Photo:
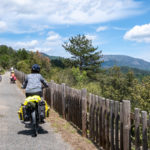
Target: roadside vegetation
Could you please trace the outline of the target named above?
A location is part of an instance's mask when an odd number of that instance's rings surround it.
[[[13,66],[19,70],[29,74],[31,66],[35,63],[39,64],[41,67],[41,73],[48,81],[53,80],[57,83],[62,84],[60,83],[65,83],[69,86],[79,89],[86,88],[88,92],[107,98],[115,100],[121,101],[125,99],[130,100],[132,105],[132,109],[136,107],[140,108],[149,112],[150,104],[150,76],[147,74],[143,74],[143,71],[138,70],[136,75],[136,69],[133,70],[128,68],[123,68],[124,71],[122,71],[122,68],[115,66],[112,68],[106,69],[100,68],[103,61],[102,51],[98,51],[98,48],[93,47],[92,41],[88,39],[83,35],[79,35],[70,38],[68,42],[67,42],[62,45],[65,50],[70,53],[73,57],[69,59],[58,57],[51,59],[47,56],[38,52],[34,52],[28,51],[24,49],[15,50],[5,45],[0,45],[0,66],[1,70],[8,69]]]

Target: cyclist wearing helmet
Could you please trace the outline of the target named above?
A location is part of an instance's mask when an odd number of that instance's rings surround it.
[[[11,82],[15,82],[16,81],[16,77],[14,71],[12,69],[10,76],[10,78]]]
[[[28,74],[23,84],[22,88],[26,89],[26,97],[36,95],[40,95],[38,96],[43,97],[42,89],[42,85],[43,83],[44,87],[48,87],[48,84],[47,83],[40,73],[40,66],[38,64],[34,64],[32,67],[31,72],[31,74]]]

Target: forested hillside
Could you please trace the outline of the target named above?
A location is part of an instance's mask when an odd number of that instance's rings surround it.
[[[120,68],[121,73],[125,74],[129,72],[130,71],[132,71],[133,72],[135,77],[140,80],[142,80],[143,77],[148,76],[150,75],[150,71],[147,69],[146,71],[146,69],[142,69],[142,65],[144,65],[143,63],[141,64],[139,63],[141,69],[131,67],[133,62],[127,64],[123,63],[124,62],[124,59],[121,61],[123,61],[122,64],[121,62],[122,66],[120,66],[116,64],[113,63],[112,65],[108,58],[106,62],[105,63],[105,59],[109,57],[105,56],[107,55],[103,55],[104,62],[101,65],[103,69],[107,71],[108,70],[115,66],[121,67]],[[50,59],[52,64],[56,66],[63,67],[65,67],[63,62],[62,64],[62,62],[66,60],[62,57],[54,56],[50,56],[44,53],[40,53],[45,56],[46,56]],[[119,55],[113,55],[114,58],[115,56],[115,59],[119,58]],[[149,62],[146,62],[146,63],[148,67],[150,65]],[[135,60],[135,59],[131,57],[131,59]],[[112,55],[109,55],[110,57],[110,59]],[[108,60],[109,62],[109,66],[108,64]],[[146,68],[146,66],[144,67],[145,68]],[[123,55],[122,57],[124,57]]]
[[[19,70],[29,74],[31,66],[35,63],[39,64],[41,67],[41,73],[48,81],[53,80],[57,83],[62,84],[60,83],[65,83],[71,87],[80,89],[85,88],[91,93],[96,94],[103,97],[115,100],[122,101],[123,99],[127,99],[131,101],[132,108],[137,107],[141,108],[143,110],[147,110],[149,113],[150,103],[150,78],[149,73],[145,72],[143,75],[140,70],[128,68],[120,68],[116,66],[106,70],[99,67],[99,69],[91,71],[93,69],[91,63],[88,68],[87,62],[84,62],[84,65],[79,66],[74,63],[75,60],[71,59],[66,59],[62,58],[54,59],[50,60],[48,57],[43,55],[38,52],[33,52],[22,49],[16,51],[10,47],[4,45],[0,45],[0,67],[6,70],[13,66]],[[87,61],[91,61],[87,57],[86,58]],[[138,78],[136,77],[138,72]]]
[[[123,66],[127,66],[131,68],[136,68],[142,70],[150,71],[150,62],[145,61],[141,59],[135,58],[129,56],[121,55],[105,55],[103,56],[104,62],[102,65],[102,67],[107,68],[113,67],[115,65],[120,67]]]
[[[5,70],[12,68],[10,67],[14,67],[21,71],[26,72],[24,73],[29,73],[31,69],[30,69],[33,64],[36,63],[40,65],[41,66],[41,70],[42,74],[46,76],[49,73],[50,69],[50,62],[49,58],[46,57],[42,55],[38,52],[34,53],[26,50],[24,49],[20,49],[16,51],[17,50],[12,49],[12,48],[5,45],[1,45],[0,48],[0,66],[2,69],[2,70],[6,69]]]

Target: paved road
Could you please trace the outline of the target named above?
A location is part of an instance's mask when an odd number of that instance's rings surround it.
[[[72,148],[61,139],[61,136],[55,133],[54,132],[49,123],[47,123],[40,125],[41,127],[40,134],[35,138],[31,136],[32,132],[31,128],[25,128],[25,125],[21,123],[19,119],[18,118],[17,112],[19,107],[20,107],[20,103],[24,101],[25,97],[21,90],[15,85],[17,84],[10,84],[9,79],[9,73],[6,73],[3,77],[2,82],[0,82],[0,150],[71,150]]]

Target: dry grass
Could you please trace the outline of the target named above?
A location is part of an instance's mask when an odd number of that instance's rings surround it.
[[[22,84],[18,81],[20,80],[16,80],[16,82],[17,86],[21,89],[24,94],[25,94],[25,89],[20,88],[22,87]]]
[[[50,116],[47,120],[51,123],[51,125],[55,130],[55,132],[57,132],[61,134],[63,139],[71,145],[73,146],[74,150],[97,150],[97,149],[91,141],[86,138],[82,137],[78,132],[77,129],[76,129],[68,122],[59,116],[59,114],[55,112],[55,111],[51,109],[50,112]]]

